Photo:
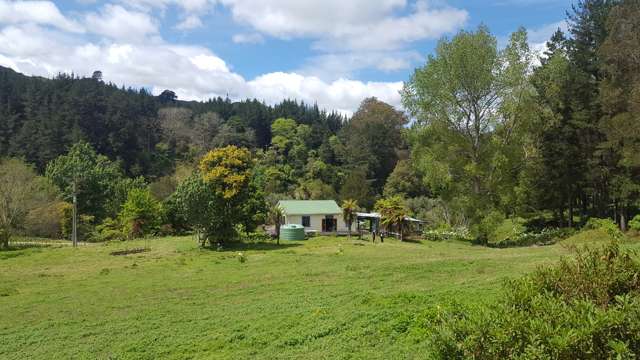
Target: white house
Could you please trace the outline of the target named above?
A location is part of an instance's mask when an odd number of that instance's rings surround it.
[[[334,200],[282,200],[277,204],[282,208],[284,215],[284,224],[298,224],[305,227],[305,231],[309,232],[313,231],[322,233],[347,232],[348,230],[344,222],[341,209]]]

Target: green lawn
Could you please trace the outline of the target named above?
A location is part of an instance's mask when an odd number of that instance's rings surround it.
[[[427,346],[406,330],[406,324],[425,308],[454,299],[461,302],[490,301],[499,291],[502,280],[529,272],[538,266],[551,263],[569,252],[563,245],[510,249],[491,249],[460,243],[402,243],[391,240],[383,244],[349,241],[345,238],[317,238],[304,242],[286,242],[282,245],[262,244],[221,252],[199,249],[192,237],[149,240],[150,251],[126,256],[111,256],[112,251],[144,246],[144,241],[83,246],[76,249],[68,247],[26,249],[0,253],[0,359],[113,359],[204,358],[240,359],[249,358],[287,359],[390,359],[425,358]],[[237,252],[245,253],[247,261],[241,264]]]

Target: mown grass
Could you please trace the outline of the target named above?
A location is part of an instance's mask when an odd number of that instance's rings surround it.
[[[221,252],[200,249],[191,237],[149,240],[150,251],[123,256],[110,255],[113,251],[144,247],[145,241],[90,245],[75,249],[66,247],[24,249],[0,253],[0,359],[156,359],[160,358],[187,359],[235,359],[252,358],[275,359],[399,359],[424,358],[430,349],[407,333],[405,324],[422,309],[455,299],[459,302],[488,302],[496,296],[504,279],[530,272],[538,266],[554,262],[569,251],[561,244],[545,247],[492,249],[455,242],[402,243],[388,239],[383,245],[336,238],[317,238],[304,242],[247,245]],[[240,263],[237,251],[242,251],[248,261]]]

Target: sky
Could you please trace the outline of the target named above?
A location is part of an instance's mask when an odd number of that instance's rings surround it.
[[[36,1],[0,0],[0,64],[26,74],[52,77],[61,72],[90,76],[96,70],[102,71],[104,80],[121,86],[144,87],[156,94],[171,88],[182,100],[200,100],[220,96],[235,99],[256,98],[271,105],[289,98],[317,104],[322,108],[352,114],[364,98],[374,96],[397,107],[401,106],[400,91],[416,67],[423,66],[441,38],[453,36],[461,30],[470,30],[486,24],[502,45],[521,25],[528,30],[531,47],[539,51],[557,27],[565,29],[566,12],[571,6],[572,0],[181,0],[84,0]]]

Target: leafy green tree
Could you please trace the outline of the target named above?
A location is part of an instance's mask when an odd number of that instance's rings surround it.
[[[408,216],[408,210],[402,198],[397,196],[380,199],[375,203],[375,209],[381,216],[381,222],[388,230],[395,226],[398,231],[401,241],[404,240],[403,234],[405,218]]]
[[[638,174],[640,167],[640,39],[637,34],[640,29],[640,4],[636,1],[624,1],[611,10],[607,23],[607,37],[598,51],[604,80],[600,84],[600,100],[604,115],[600,121],[599,128],[605,138],[599,146],[600,154],[608,160],[608,172],[611,189],[611,196],[615,203],[620,226],[624,232],[627,227],[627,214],[629,206],[635,202],[640,194],[640,178]]]
[[[357,220],[357,216],[356,212],[358,211],[358,206],[357,201],[349,199],[343,201],[341,208],[343,213],[343,218],[348,229],[348,237],[351,241],[351,231],[353,222]]]
[[[90,144],[82,141],[72,146],[67,154],[59,157],[48,164],[45,173],[50,180],[61,189],[65,201],[71,201],[75,190],[78,200],[78,210],[80,214],[87,214],[93,216],[99,221],[108,216],[115,216],[125,199],[130,187],[136,187],[129,182],[135,180],[125,180],[124,175],[116,163],[111,162],[107,157],[97,154]],[[137,180],[136,185],[140,184],[141,180]]]
[[[243,224],[247,215],[244,206],[250,197],[251,189],[250,185],[252,161],[250,151],[232,145],[212,150],[201,159],[198,172],[180,184],[174,195],[175,199],[188,223],[201,234],[201,243],[204,247],[208,241],[210,245],[221,244],[236,237],[236,225]]]
[[[426,195],[427,191],[421,176],[417,172],[410,160],[399,160],[393,171],[387,179],[384,189],[383,196],[388,197],[395,195],[399,195],[405,198],[411,198]]]
[[[359,204],[365,208],[370,209],[373,207],[375,199],[375,195],[371,185],[372,181],[367,179],[365,170],[356,169],[347,173],[340,189],[339,198],[344,201],[344,200],[351,199],[356,200]]]
[[[394,168],[398,159],[398,150],[405,146],[402,135],[403,127],[408,121],[404,114],[391,106],[374,98],[368,98],[363,101],[358,110],[340,132],[339,137],[342,144],[340,157],[347,168],[360,168],[365,170],[368,177],[373,180],[373,187],[377,194],[381,192],[387,178]]]
[[[505,206],[505,212],[510,205],[510,201],[502,201],[501,195],[513,190],[517,183],[519,166],[526,160],[527,130],[531,125],[534,106],[533,89],[528,79],[531,67],[531,56],[524,29],[514,33],[505,49],[499,51],[495,37],[491,35],[486,27],[481,26],[475,31],[462,31],[450,40],[444,39],[439,42],[435,55],[429,56],[426,65],[415,72],[403,91],[403,102],[417,120],[413,148],[415,161],[421,168],[430,189],[443,199],[449,202],[464,198],[462,210],[469,219],[476,222],[492,207]]]
[[[142,189],[135,188],[129,191],[126,202],[123,205],[118,217],[124,227],[125,233],[132,238],[137,238],[151,235],[158,232],[164,216],[164,210],[160,202],[155,199],[148,188]]]

